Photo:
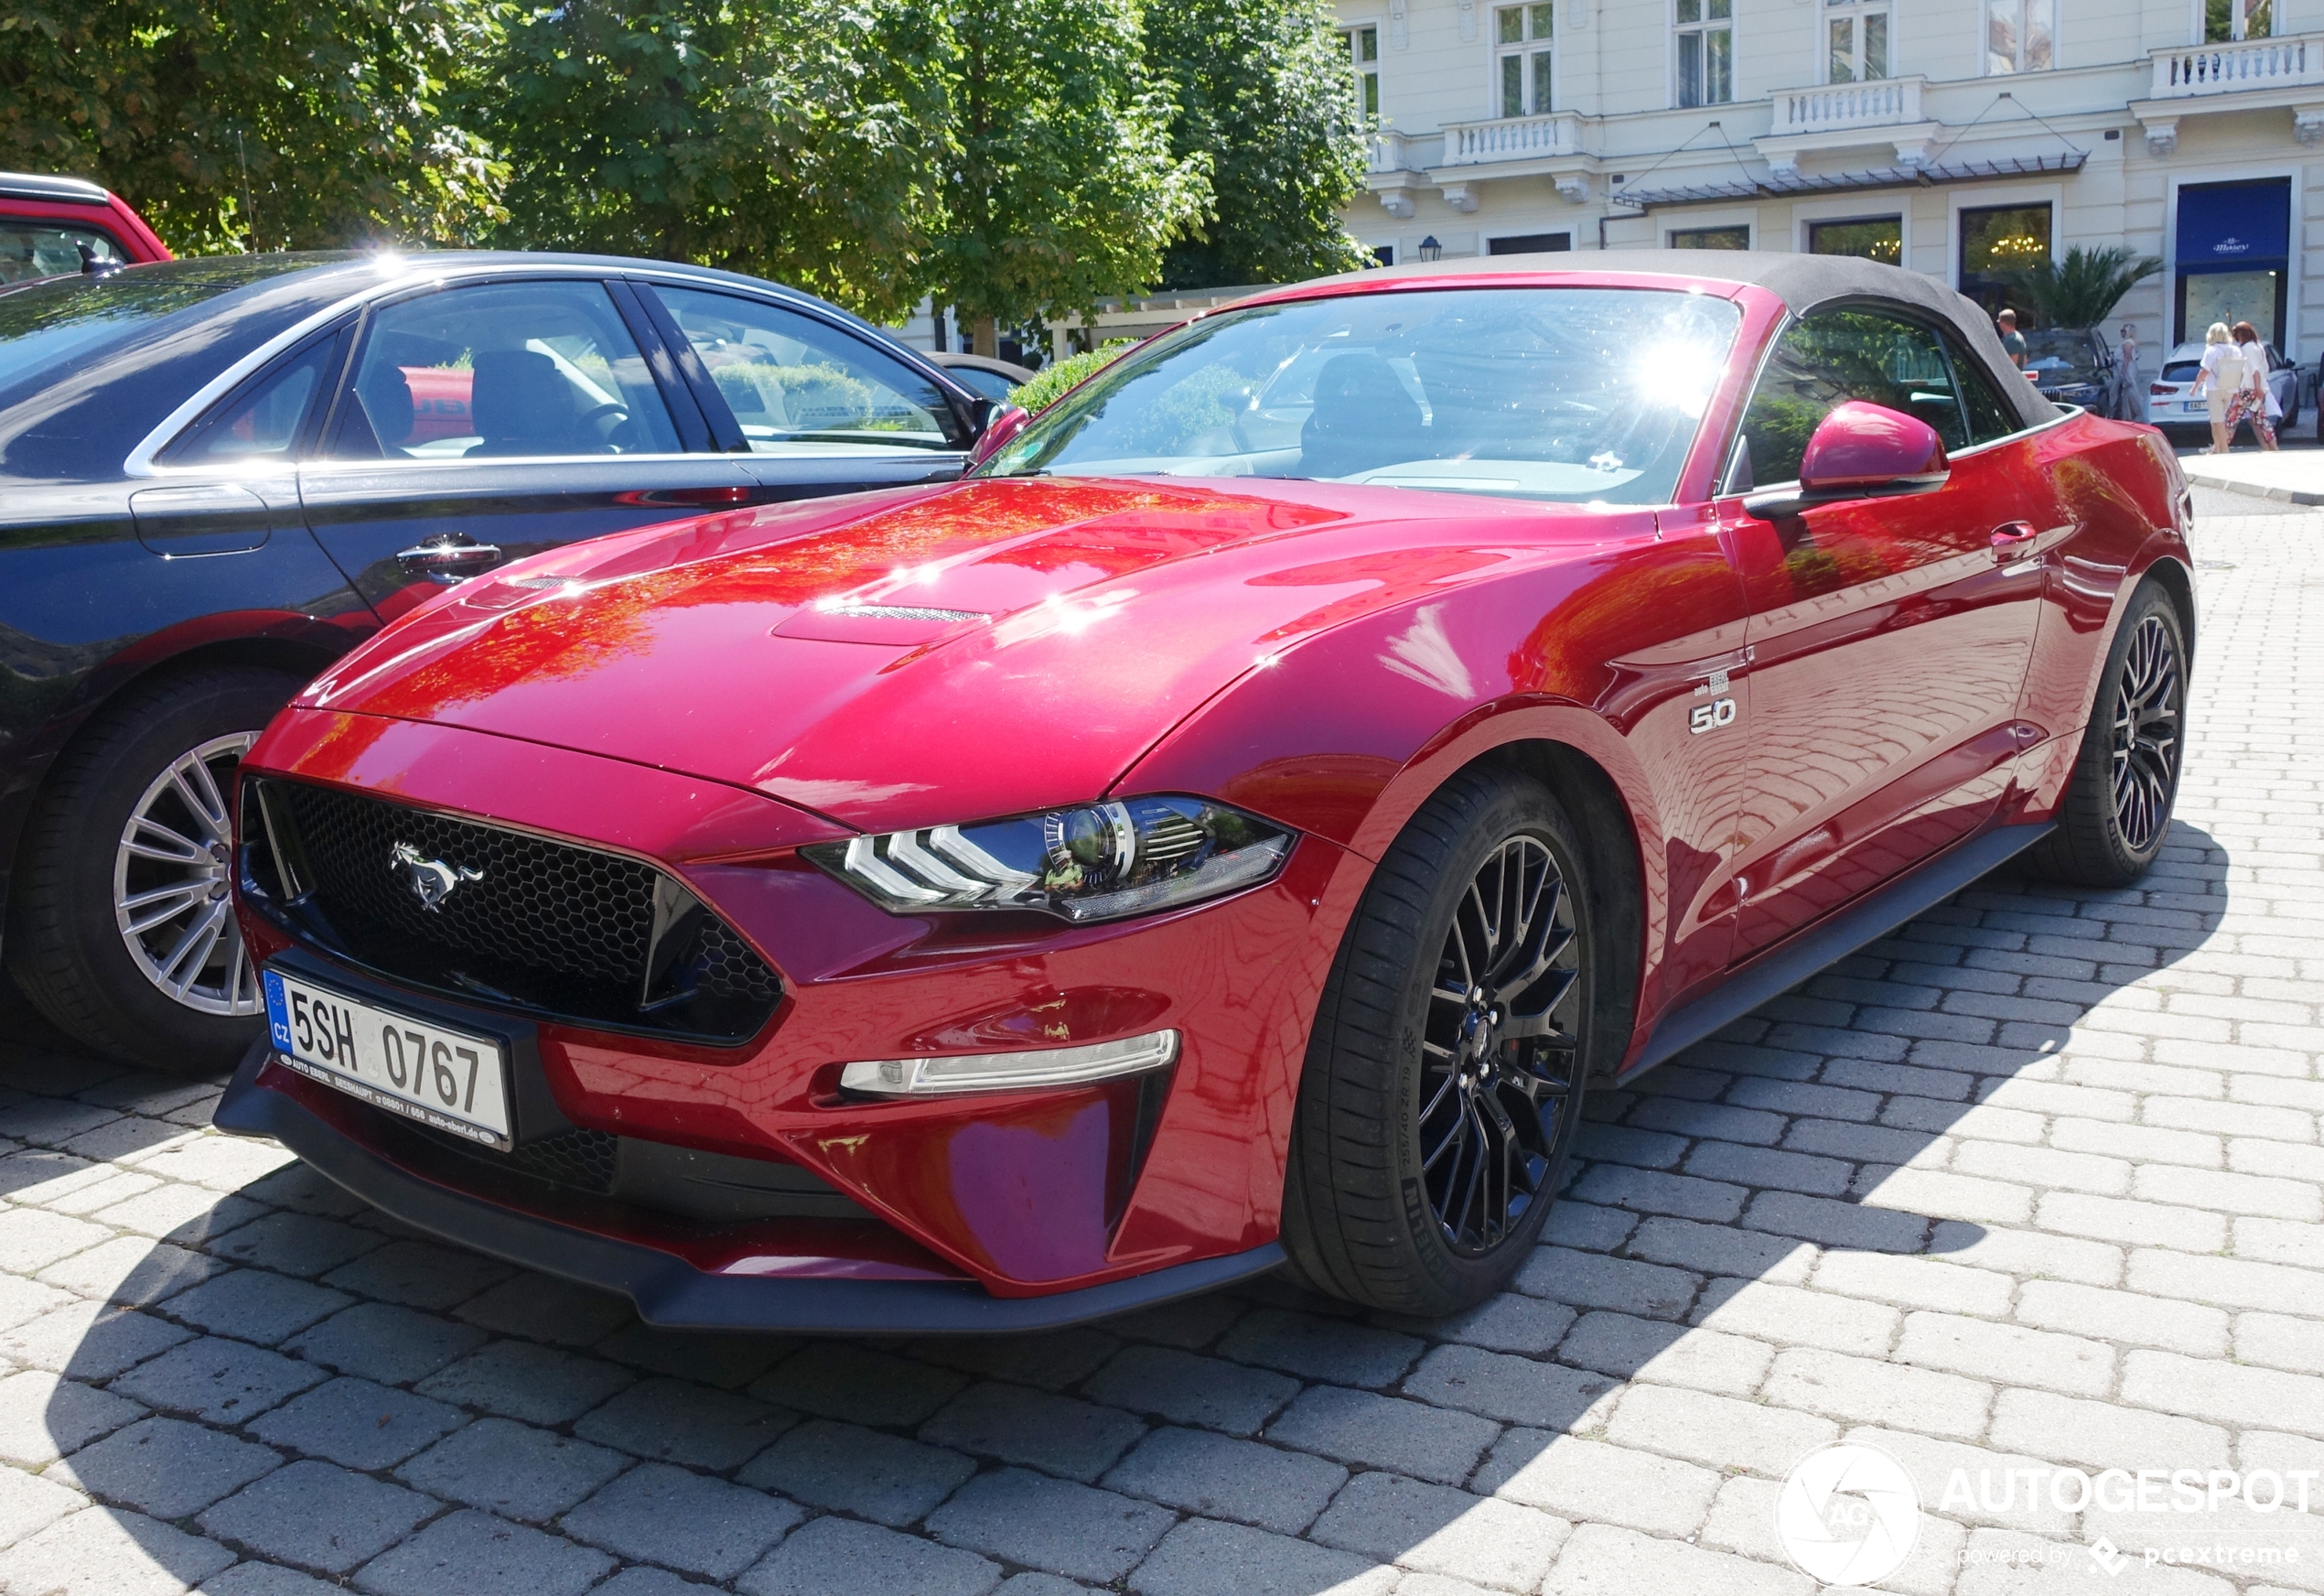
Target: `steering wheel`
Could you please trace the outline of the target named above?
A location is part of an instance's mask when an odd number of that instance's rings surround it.
[[[625,405],[617,402],[608,402],[592,407],[576,419],[576,431],[585,428],[593,429],[602,443],[609,443],[612,436],[619,426],[629,420],[629,414]],[[616,418],[611,426],[598,426],[599,419],[609,415]]]

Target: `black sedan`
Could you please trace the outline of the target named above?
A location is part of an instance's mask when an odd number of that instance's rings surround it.
[[[40,1011],[92,1049],[169,1069],[229,1063],[259,1031],[263,1001],[226,901],[232,768],[274,713],[319,668],[439,586],[552,545],[722,507],[952,479],[997,407],[863,322],[813,297],[725,272],[615,259],[509,253],[383,254],[194,259],[0,289],[0,895],[7,908],[0,960]]]

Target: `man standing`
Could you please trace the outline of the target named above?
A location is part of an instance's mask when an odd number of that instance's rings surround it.
[[[2023,371],[2028,356],[2027,341],[2017,329],[2016,314],[2013,309],[2004,308],[1996,316],[1996,326],[2005,350],[2017,368]]]

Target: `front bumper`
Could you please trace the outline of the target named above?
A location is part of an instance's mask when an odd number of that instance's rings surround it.
[[[1266,1273],[1285,1262],[1282,1248],[1274,1242],[1243,1253],[1178,1265],[1088,1288],[1034,1297],[1000,1298],[966,1280],[780,1278],[710,1273],[652,1246],[562,1224],[481,1199],[410,1172],[338,1129],[292,1096],[260,1082],[272,1051],[263,1040],[237,1068],[214,1116],[219,1130],[274,1139],[344,1189],[395,1217],[454,1244],[578,1283],[629,1296],[645,1322],[663,1329],[814,1333],[1007,1333],[1054,1329],[1143,1309]]]

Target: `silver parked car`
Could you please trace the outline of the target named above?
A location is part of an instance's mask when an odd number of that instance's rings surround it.
[[[2195,384],[2205,345],[2191,341],[2176,345],[2166,360],[2157,379],[2149,385],[2146,419],[2152,424],[2168,431],[2193,428],[2208,431],[2208,398],[2195,394]],[[2300,385],[2298,370],[2271,344],[2263,343],[2269,365],[2268,383],[2283,415],[2276,424],[2279,432],[2288,430],[2298,419]]]

